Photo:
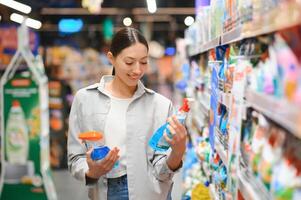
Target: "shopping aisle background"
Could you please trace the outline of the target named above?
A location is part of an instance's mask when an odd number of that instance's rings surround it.
[[[35,144],[34,148],[30,147],[29,158],[25,161],[27,151],[19,151],[19,160],[22,164],[22,169],[13,167],[6,179],[5,190],[0,195],[7,197],[12,194],[21,194],[25,189],[28,195],[46,195],[43,191],[38,159],[42,158],[42,166],[48,166],[48,138],[46,133],[41,143],[40,132],[48,133],[48,127],[38,132],[37,126],[48,121],[39,118],[39,114],[44,117],[49,113],[47,109],[43,110],[44,115],[39,112],[38,93],[35,85],[27,85],[35,78],[41,80],[44,75],[42,65],[44,64],[48,82],[49,93],[50,165],[59,199],[87,199],[87,188],[73,178],[67,170],[67,157],[68,117],[75,92],[81,88],[99,81],[102,75],[111,74],[112,67],[106,57],[113,34],[122,27],[129,26],[139,29],[149,42],[149,67],[142,81],[150,88],[171,99],[176,107],[185,96],[194,99],[186,125],[189,132],[186,157],[183,166],[183,175],[178,173],[174,190],[178,199],[182,194],[183,199],[248,200],[297,200],[301,199],[301,24],[301,0],[260,1],[256,0],[172,0],[165,1],[143,0],[99,0],[97,6],[84,4],[97,1],[77,0],[19,0],[33,7],[24,16],[33,17],[42,21],[35,23],[29,34],[30,43],[26,45],[25,57],[30,59],[19,59],[10,66],[17,67],[16,74],[8,84],[4,99],[4,114],[1,118],[6,119],[10,110],[17,108],[19,116],[24,109],[24,120],[6,120],[11,129],[18,127],[23,130],[20,135],[28,130],[24,127],[29,126],[30,145]],[[15,9],[4,5],[4,0],[0,2],[0,71],[1,75],[7,69],[18,46],[18,36],[16,24],[22,18]],[[37,69],[41,76],[30,78],[26,72],[26,67]],[[2,127],[2,140],[8,146],[10,140],[5,139],[8,131]],[[158,10],[153,5],[152,10],[146,8],[146,2],[157,2]],[[51,188],[49,174],[47,169],[45,182]],[[42,98],[40,104],[48,102],[46,98]],[[5,160],[4,154],[1,161],[10,163],[9,159]],[[26,87],[27,93],[18,89]],[[36,102],[36,105],[28,106],[30,102]],[[19,38],[25,39],[24,31]],[[38,152],[39,146],[45,154]],[[25,199],[34,200],[24,194]],[[33,168],[38,169],[35,175]],[[29,20],[25,23],[30,26]]]
[[[64,170],[56,170],[54,171],[53,172],[53,177],[59,200],[80,200],[87,199],[88,195],[87,188],[80,182],[76,180],[72,177],[68,171]],[[182,193],[182,171],[180,171],[174,178],[174,185],[172,194],[173,200],[180,200],[180,197]]]
[[[53,173],[54,182],[56,189],[58,197],[58,200],[81,200],[88,199],[87,187],[86,187],[80,182],[74,179],[71,175],[67,170],[54,170]]]

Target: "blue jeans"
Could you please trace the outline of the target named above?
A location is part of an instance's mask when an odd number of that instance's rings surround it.
[[[116,178],[108,179],[108,188],[107,199],[110,200],[129,200],[128,192],[127,177],[125,174],[124,176],[123,176]]]
[[[128,189],[127,181],[127,177],[125,174],[124,176],[116,178],[108,179],[108,187],[107,200],[129,200]],[[167,200],[172,200],[171,195],[171,190],[168,195]]]

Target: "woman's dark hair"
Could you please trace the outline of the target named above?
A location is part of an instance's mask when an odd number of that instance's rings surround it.
[[[136,43],[140,43],[142,44],[149,50],[148,44],[145,38],[137,29],[128,27],[120,30],[115,34],[112,40],[110,51],[113,55],[115,57],[124,49]],[[113,70],[112,75],[116,74],[115,73],[115,69],[113,66]]]

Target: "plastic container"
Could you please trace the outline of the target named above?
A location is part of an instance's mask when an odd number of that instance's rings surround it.
[[[81,139],[85,145],[88,151],[91,148],[93,148],[93,150],[91,154],[91,159],[95,161],[103,159],[109,152],[110,151],[109,147],[103,145],[103,135],[101,132],[93,131],[89,131],[87,132],[82,133],[79,135],[79,139]]]

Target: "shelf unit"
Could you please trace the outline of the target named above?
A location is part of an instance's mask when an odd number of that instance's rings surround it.
[[[268,12],[263,16],[261,20],[257,20],[256,22],[248,22],[237,27],[229,31],[224,33],[210,42],[199,45],[189,52],[189,56],[194,56],[198,54],[203,53],[218,46],[232,43],[240,41],[244,39],[250,38],[270,33],[280,30],[282,30],[296,26],[301,24],[301,4],[296,2],[291,1],[289,2],[281,3],[281,5]],[[272,17],[276,17],[277,19],[271,20]],[[271,23],[266,23],[268,21]]]
[[[216,194],[215,189],[213,184],[211,184],[210,183],[209,188],[211,199],[215,200],[219,200],[218,196]]]
[[[233,43],[239,41],[243,39],[242,32],[242,26],[240,26],[238,27],[233,29],[225,33],[221,36],[221,44],[223,45]]]
[[[219,103],[223,104],[224,105],[229,109],[231,108],[231,98],[232,98],[231,94],[222,92],[219,92]]]
[[[300,1],[284,1],[274,9],[269,9],[266,13],[257,16],[251,22],[247,22],[229,31],[222,34],[214,40],[204,44],[200,44],[196,47],[194,46],[189,53],[189,56],[194,56],[205,52],[216,47],[241,41],[244,39],[256,37],[277,31],[281,31],[301,24],[301,5]],[[248,90],[247,91],[245,96],[247,106],[251,106],[258,111],[286,129],[297,137],[301,139],[301,112],[300,105],[295,105],[287,101],[278,99],[274,97]],[[249,168],[242,164],[240,164],[237,175],[238,177],[238,187],[245,199],[258,200],[267,200],[272,198],[264,185],[252,172]],[[225,144],[222,144],[220,139],[215,136],[214,141],[216,150],[222,161],[227,165],[227,152],[225,149]],[[219,91],[218,101],[229,109],[231,109],[231,104],[232,94],[227,94]],[[213,184],[210,184],[210,193],[213,199],[218,199],[215,189]],[[203,101],[199,101],[203,110],[206,110]],[[214,132],[220,134],[218,129],[216,127]]]
[[[275,122],[288,130],[292,133],[297,137],[301,139],[301,122],[299,121],[301,116],[301,111],[300,106],[289,103],[288,101],[277,99],[275,97],[248,90],[246,93],[246,99],[247,103],[255,109],[274,121]]]
[[[203,92],[199,95],[198,100],[200,108],[202,111],[202,113],[206,116],[204,117],[209,117],[210,103],[210,94],[206,91],[204,92]]]
[[[238,175],[238,187],[242,194],[245,199],[260,200],[267,200],[272,199],[269,194],[262,182],[257,179],[248,169],[242,166],[241,167],[237,175]]]
[[[218,37],[206,43],[202,44],[200,44],[197,48],[191,49],[190,48],[189,55],[189,56],[193,56],[206,52],[211,49],[215,48],[215,47],[220,45],[220,37]]]
[[[225,165],[227,165],[228,161],[227,156],[227,154],[223,147],[223,143],[222,145],[221,143],[218,139],[218,138],[215,137],[215,148],[218,154]],[[215,130],[217,130],[216,128]]]

